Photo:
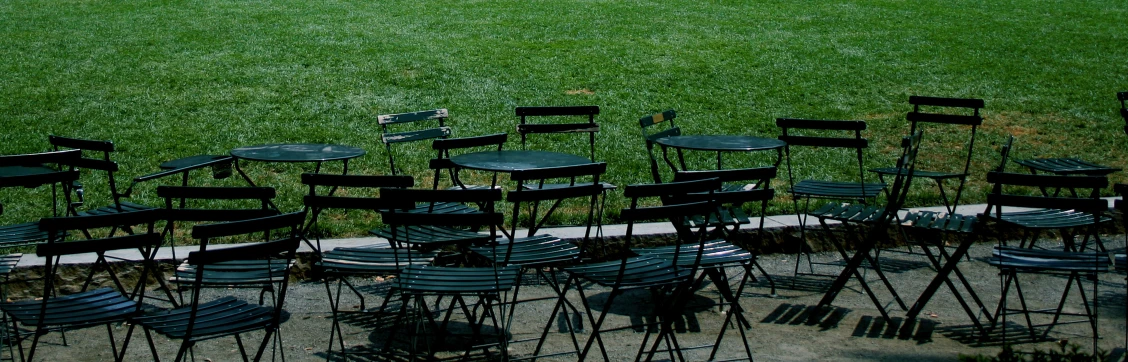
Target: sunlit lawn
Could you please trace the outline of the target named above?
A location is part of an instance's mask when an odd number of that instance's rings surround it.
[[[676,108],[684,132],[776,136],[775,117],[866,119],[873,145],[866,162],[875,167],[892,162],[896,140],[906,132],[909,94],[984,98],[986,122],[977,141],[973,177],[964,201],[977,202],[985,199],[984,172],[998,163],[997,147],[1008,133],[1018,136],[1015,157],[1076,156],[1120,167],[1128,166],[1115,92],[1128,89],[1128,36],[1123,30],[1128,8],[1124,1],[720,1],[331,1],[281,0],[247,1],[107,1],[13,0],[0,3],[0,123],[5,129],[0,154],[44,151],[48,134],[113,140],[119,146],[120,182],[153,171],[160,161],[202,153],[223,154],[237,146],[285,142],[338,143],[363,147],[370,154],[351,163],[351,173],[390,173],[375,115],[447,107],[456,137],[513,131],[517,105],[600,105],[599,157],[610,164],[606,181],[622,185],[649,181],[649,167],[636,120],[649,113]],[[303,190],[297,181],[302,166],[248,164],[252,178],[280,189],[282,206],[296,210]],[[928,134],[944,146],[928,151],[929,163],[955,165],[966,138],[963,132]],[[849,160],[819,155],[799,160],[811,176],[842,177],[856,171]],[[26,208],[25,190],[3,193],[6,218],[27,220],[43,214],[43,208]],[[425,177],[429,146],[422,144],[397,149],[409,174]],[[530,148],[583,150],[583,136],[570,140],[534,140]],[[935,189],[921,187],[913,205],[938,204]],[[340,220],[340,234],[358,234],[366,228],[357,221]],[[140,185],[136,196],[141,202],[155,203],[154,185]],[[781,198],[771,212],[790,212],[790,203]],[[609,209],[625,206],[621,196],[612,197]],[[734,164],[771,161],[734,159]],[[710,167],[703,154],[696,167]],[[507,148],[520,148],[515,136]],[[211,184],[238,184],[234,179]]]

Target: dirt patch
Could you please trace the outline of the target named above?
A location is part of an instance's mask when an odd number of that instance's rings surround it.
[[[564,93],[567,95],[594,95],[593,91],[586,88],[581,88],[583,89],[566,90]]]

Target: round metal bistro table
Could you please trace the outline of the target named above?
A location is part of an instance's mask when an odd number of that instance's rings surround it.
[[[654,141],[662,146],[663,157],[668,165],[676,172],[678,168],[668,157],[667,148],[672,148],[676,150],[679,164],[682,170],[688,170],[684,157],[683,150],[707,151],[716,152],[717,170],[722,169],[722,154],[726,152],[752,152],[776,150],[777,154],[776,163],[777,167],[782,157],[782,151],[786,143],[775,138],[735,135],[683,135],[660,138]]]
[[[293,163],[312,162],[316,163],[315,173],[319,173],[323,162],[332,161],[342,161],[343,165],[342,174],[347,174],[349,160],[365,155],[366,151],[356,147],[331,144],[268,144],[252,146],[240,147],[230,151],[231,156],[235,158],[235,169],[250,185],[255,186],[255,184],[240,167],[240,160],[246,160],[264,162],[276,162]]]
[[[558,152],[526,150],[504,150],[500,151],[484,151],[452,156],[449,161],[462,168],[485,171],[509,173],[514,171],[543,168],[579,165],[593,163],[590,159],[576,155]]]

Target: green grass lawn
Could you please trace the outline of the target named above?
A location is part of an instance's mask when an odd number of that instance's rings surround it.
[[[983,201],[987,189],[983,173],[998,162],[997,148],[1007,134],[1018,135],[1015,157],[1077,156],[1121,167],[1128,166],[1115,92],[1128,89],[1128,36],[1123,31],[1128,2],[1107,0],[1074,2],[1019,0],[1006,2],[869,0],[851,1],[407,1],[261,0],[117,1],[13,0],[0,3],[0,123],[6,131],[0,154],[44,151],[48,134],[114,140],[123,181],[155,170],[159,161],[201,153],[224,153],[237,146],[284,142],[340,143],[365,148],[369,154],[351,164],[352,172],[378,174],[390,172],[374,115],[447,107],[456,137],[513,131],[517,105],[600,105],[599,157],[610,163],[606,181],[622,185],[649,181],[648,163],[636,120],[649,113],[676,108],[684,132],[776,136],[775,117],[868,120],[869,166],[892,163],[896,142],[906,131],[909,94],[984,98],[987,106],[975,157],[975,172],[964,201]],[[254,164],[249,171],[262,184],[279,187],[284,208],[300,206],[299,166]],[[800,160],[812,175],[849,175],[852,163],[819,154]],[[942,151],[929,155],[930,162],[955,163],[964,141],[954,133],[927,135],[943,141]],[[18,190],[4,192],[5,218],[31,219],[43,210],[26,208]],[[402,162],[410,173],[424,177],[430,149],[405,147]],[[921,187],[912,205],[938,204],[934,189]],[[582,149],[581,136],[570,144],[533,143],[541,149]],[[142,185],[137,196],[141,201],[156,202],[152,186]],[[341,233],[360,233],[355,221],[341,220]],[[780,198],[771,212],[790,212],[790,203]],[[626,205],[617,195],[611,201],[611,210]],[[519,147],[512,136],[508,148]],[[697,166],[710,165],[703,156]]]

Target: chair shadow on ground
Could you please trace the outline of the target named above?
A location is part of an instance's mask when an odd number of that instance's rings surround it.
[[[970,324],[939,327],[935,328],[938,333],[946,337],[962,344],[974,347],[1000,347],[1004,345],[1004,328],[1006,337],[1005,344],[1011,345],[1035,343],[1051,341],[1056,340],[1053,338],[1042,338],[1038,332],[1032,337],[1025,325],[1008,320],[1005,326],[997,326],[989,331],[987,335],[983,336],[975,326]]]
[[[868,316],[862,316],[853,331],[852,336],[862,338],[873,338],[913,340],[920,344],[931,342],[933,333],[939,323],[929,320],[918,319],[914,320],[907,320],[895,316],[890,324],[880,317]],[[829,307],[819,311],[815,311],[815,306],[785,303],[779,306],[759,322],[766,323],[817,326],[824,331],[837,328],[839,323],[853,310],[837,307]]]

